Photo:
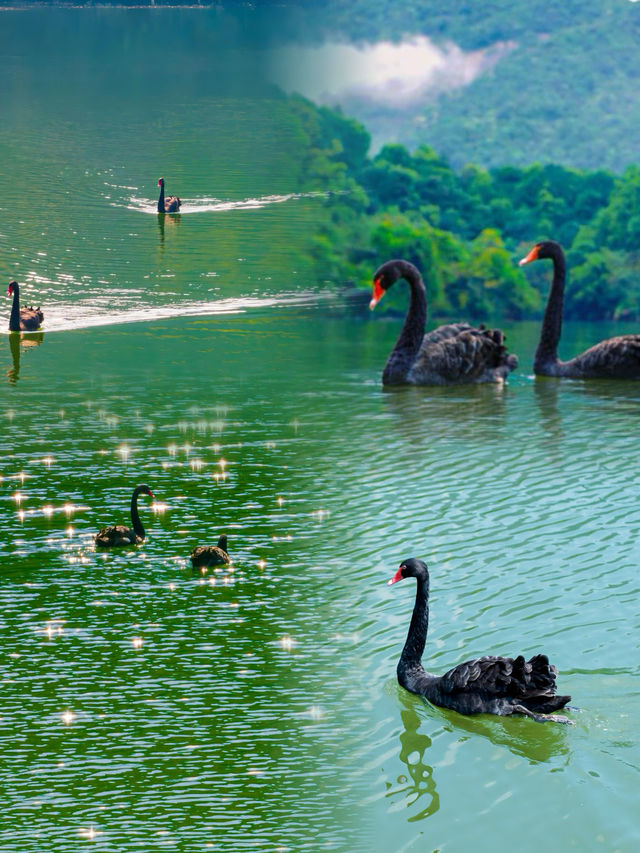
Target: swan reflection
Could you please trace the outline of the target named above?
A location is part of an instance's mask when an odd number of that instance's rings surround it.
[[[567,734],[567,727],[550,722],[546,723],[537,723],[525,718],[515,717],[495,717],[488,715],[479,715],[475,717],[466,717],[455,712],[438,709],[446,720],[446,729],[453,733],[461,731],[485,738],[494,744],[506,747],[513,753],[533,763],[543,763],[557,757],[566,756],[568,760],[570,750]]]
[[[505,425],[506,401],[510,388],[504,383],[486,384],[450,387],[433,387],[397,386],[383,389],[382,398],[385,412],[391,416],[393,427],[412,443],[428,443],[433,441],[433,437],[446,434],[449,438],[478,441],[483,438],[494,440],[501,435]]]
[[[561,758],[563,763],[568,760],[570,753],[570,742],[567,732],[570,727],[551,722],[540,723],[517,716],[498,716],[482,714],[468,716],[432,705],[419,697],[414,697],[398,687],[400,699],[405,708],[417,716],[422,725],[427,724],[427,717],[433,726],[432,738],[444,730],[452,735],[459,735],[458,741],[467,740],[467,735],[481,736],[495,745],[505,747],[512,753],[525,759],[531,763],[542,763]],[[415,729],[404,726],[409,734]],[[416,721],[407,717],[413,727]]]
[[[167,227],[170,229],[179,227],[181,220],[181,214],[177,213],[168,214],[158,213],[157,218],[158,224],[160,245],[163,246],[165,239],[165,228]]]
[[[6,372],[9,384],[16,384],[19,378],[20,371],[21,353],[22,349],[26,349],[36,347],[41,345],[44,339],[44,332],[11,332],[9,335],[9,343],[12,360],[12,367],[8,368]]]
[[[403,795],[408,808],[417,804],[421,808],[407,820],[410,822],[417,821],[433,814],[438,811],[440,803],[432,768],[425,760],[425,755],[432,745],[432,740],[428,735],[419,733],[422,720],[413,707],[407,707],[400,712],[404,729],[400,736],[401,747],[399,757],[407,769],[407,773],[398,777],[398,786],[388,793],[387,796]]]
[[[545,433],[555,441],[563,439],[567,433],[563,419],[580,414],[581,406],[587,401],[596,400],[603,407],[607,407],[611,416],[610,425],[614,424],[617,415],[621,415],[625,418],[630,415],[637,416],[640,399],[640,383],[636,380],[613,380],[597,379],[568,381],[558,377],[536,377],[533,384],[536,404],[540,415],[540,424]]]
[[[435,773],[443,773],[441,758],[444,737],[448,745],[463,743],[479,736],[534,764],[550,762],[563,765],[569,761],[570,749],[566,726],[536,723],[523,718],[486,715],[467,716],[431,705],[421,698],[410,694],[398,686],[398,701],[404,707],[400,710],[401,724],[399,758],[407,770],[396,777],[395,784],[389,781],[386,796],[398,803],[398,796],[406,808],[412,811],[406,822],[417,822],[434,815],[440,809],[440,796],[437,789]],[[430,749],[433,766],[428,761]]]
[[[562,380],[557,378],[541,377],[536,377],[533,384],[535,400],[540,416],[540,425],[545,434],[554,441],[561,440],[564,436],[562,421],[558,406],[558,393]]]

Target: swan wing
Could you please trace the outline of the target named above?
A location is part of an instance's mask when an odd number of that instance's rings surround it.
[[[137,539],[135,532],[130,528],[123,525],[118,525],[102,528],[95,537],[96,544],[111,547],[115,547],[128,545],[136,543]]]
[[[417,382],[421,375],[431,375],[441,377],[443,382],[473,382],[494,371],[498,374],[506,374],[518,364],[515,356],[508,355],[504,343],[504,336],[501,331],[467,327],[456,333],[452,333],[442,336],[435,343],[426,335],[412,371],[413,376]]]
[[[215,546],[197,546],[191,552],[190,557],[193,565],[206,567],[229,563],[229,555],[219,547]]]
[[[465,323],[457,323],[455,324],[449,324],[440,326],[424,335],[422,346],[423,348],[440,342],[444,340],[454,338],[462,332],[474,330],[473,327]]]
[[[448,693],[463,692],[485,693],[495,696],[526,698],[537,696],[550,696],[555,694],[555,682],[557,671],[555,667],[549,664],[547,656],[540,654],[527,661],[520,655],[514,659],[497,656],[487,656],[465,662],[455,667],[443,675],[441,681],[442,690]]]
[[[627,378],[640,378],[640,334],[631,334],[611,338],[594,345],[572,361],[579,365],[583,376]]]
[[[43,313],[39,308],[27,307],[20,308],[20,325],[23,330],[37,330],[43,321],[44,317]]]

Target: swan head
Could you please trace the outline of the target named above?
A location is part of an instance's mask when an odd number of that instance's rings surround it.
[[[145,494],[154,499],[156,499],[150,488],[145,484],[141,484],[136,487],[135,492],[138,494]]]
[[[518,262],[520,267],[538,259],[552,258],[562,253],[562,249],[559,243],[549,240],[536,243],[527,255]]]
[[[7,296],[11,296],[13,294],[14,290],[14,289],[18,287],[18,282],[16,281],[11,281],[8,286],[7,295]]]
[[[374,275],[373,291],[371,300],[369,304],[370,309],[374,308],[388,289],[400,278],[406,278],[420,280],[420,273],[414,265],[407,261],[398,259],[394,259],[387,262],[380,266]]]
[[[428,580],[428,568],[425,562],[416,558],[410,558],[403,561],[394,575],[388,582],[388,586],[408,577],[422,578],[426,577]]]
[[[164,178],[160,178],[158,181],[157,186],[162,187],[160,186],[164,186]]]

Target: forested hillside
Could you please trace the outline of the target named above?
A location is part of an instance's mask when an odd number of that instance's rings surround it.
[[[368,154],[369,134],[358,122],[326,108],[319,108],[299,97],[291,100],[299,118],[302,147],[307,153],[302,173],[311,187],[336,190],[327,205],[326,220],[313,242],[319,280],[341,287],[370,287],[372,274],[379,263],[392,257],[405,257],[424,271],[432,312],[441,316],[462,313],[469,318],[500,315],[513,318],[539,317],[546,296],[551,267],[540,263],[524,272],[515,263],[538,239],[558,239],[566,248],[569,266],[566,317],[590,319],[640,318],[640,168],[633,165],[617,176],[604,170],[582,171],[557,165],[506,166],[488,170],[472,164],[457,170],[427,145],[410,152],[401,145],[388,145],[371,158]],[[396,305],[404,307],[401,294]],[[392,293],[386,304],[393,306]]]
[[[488,0],[479,4],[462,0],[410,0],[400,3],[389,0],[330,0],[321,13],[317,9],[306,26],[308,37],[376,42],[422,34],[441,44],[453,42],[468,51],[486,48],[497,43],[510,43],[510,48],[495,66],[464,87],[393,110],[368,99],[346,105],[349,112],[358,116],[377,137],[381,128],[387,139],[396,139],[411,148],[427,143],[459,166],[472,162],[486,166],[557,162],[581,168],[604,168],[620,171],[638,159],[636,134],[640,121],[640,66],[637,59],[640,36],[640,4],[622,0],[565,0],[561,3],[549,3],[544,0]]]

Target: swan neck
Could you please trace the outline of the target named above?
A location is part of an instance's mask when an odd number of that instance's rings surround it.
[[[552,255],[553,269],[553,277],[542,325],[540,338],[534,360],[534,372],[545,366],[558,361],[557,350],[561,335],[563,312],[563,300],[566,277],[566,264],[564,254],[561,248],[557,247]]]
[[[426,642],[429,618],[428,600],[429,596],[429,578],[426,576],[417,578],[417,587],[415,604],[405,644],[398,665],[398,673],[408,669],[414,669],[421,666],[421,662]]]
[[[158,212],[165,213],[165,194],[164,183],[161,183],[160,187],[160,191],[157,208]]]
[[[19,297],[19,288],[18,284],[13,284],[13,295],[12,306],[9,323],[9,331],[20,331],[20,320]]]
[[[403,381],[413,364],[422,344],[426,322],[427,312],[426,290],[421,275],[413,265],[406,263],[402,267],[402,276],[408,282],[410,290],[410,303],[403,327],[388,360],[383,373],[383,381],[391,383],[395,380]]]
[[[133,530],[138,538],[144,539],[146,534],[138,513],[138,498],[140,491],[136,488],[133,493],[131,501],[131,518]]]

